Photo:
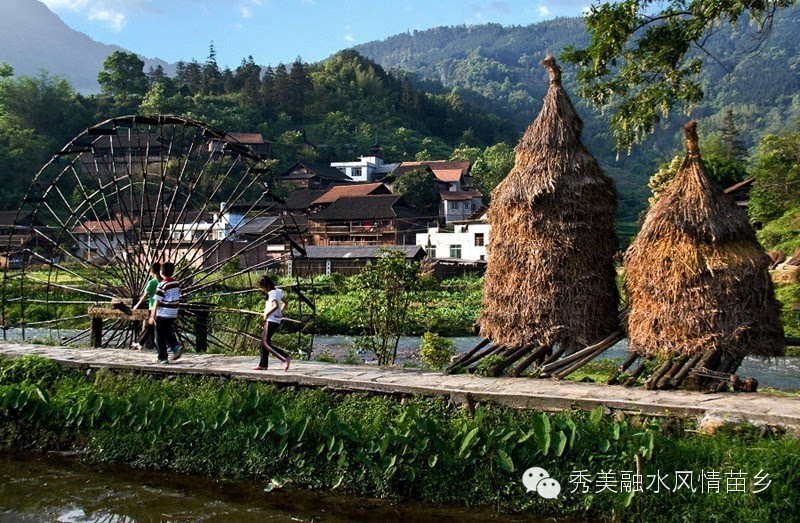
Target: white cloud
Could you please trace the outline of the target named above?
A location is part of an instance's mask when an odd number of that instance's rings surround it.
[[[89,12],[88,19],[92,21],[97,21],[107,24],[113,31],[121,31],[125,25],[126,19],[126,15],[123,13],[115,11],[102,7],[93,7]]]
[[[350,43],[353,43],[355,40],[355,38],[353,34],[352,33],[348,33],[342,38],[346,41]]]
[[[315,6],[317,2],[315,1],[317,0],[300,0],[300,4],[306,6]]]
[[[243,18],[249,18],[253,16],[254,12],[254,7],[258,7],[262,5],[262,0],[244,0],[246,1],[239,5],[239,12]]]
[[[536,9],[537,14],[542,17],[549,16],[550,12],[549,8],[545,5],[543,4],[539,4]]]

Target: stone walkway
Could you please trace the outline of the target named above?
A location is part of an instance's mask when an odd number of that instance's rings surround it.
[[[464,374],[450,375],[427,371],[294,361],[289,372],[284,372],[276,365],[268,371],[254,371],[255,357],[186,354],[179,362],[166,365],[155,364],[150,353],[117,349],[77,349],[8,342],[0,342],[0,357],[18,357],[28,354],[35,354],[52,359],[64,366],[84,368],[107,368],[161,374],[191,374],[220,376],[298,386],[322,387],[342,391],[357,391],[387,394],[415,394],[450,397],[455,403],[491,402],[512,407],[555,411],[575,408],[590,410],[600,405],[613,410],[659,416],[669,415],[698,418],[708,416],[776,425],[800,429],[800,398],[771,396],[754,393],[716,393],[708,394],[686,391],[656,391],[598,384],[516,378],[488,378]]]

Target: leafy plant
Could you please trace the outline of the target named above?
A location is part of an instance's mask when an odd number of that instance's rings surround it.
[[[457,352],[452,341],[432,332],[426,332],[423,336],[419,351],[419,356],[424,365],[435,370],[440,370],[448,363]]]
[[[361,299],[361,312],[365,315],[367,327],[371,335],[368,339],[380,365],[395,364],[399,338],[403,331],[409,305],[413,295],[419,284],[418,278],[419,264],[407,262],[403,251],[385,249],[380,259],[367,265],[355,279],[355,285]]]

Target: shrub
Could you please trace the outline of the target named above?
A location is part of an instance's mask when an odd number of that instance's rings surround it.
[[[419,356],[424,365],[429,368],[435,370],[441,370],[445,365],[451,361],[452,357],[456,354],[456,350],[452,341],[437,334],[430,332],[426,332],[423,336],[419,352]]]

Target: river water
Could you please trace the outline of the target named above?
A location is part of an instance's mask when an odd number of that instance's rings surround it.
[[[73,458],[27,453],[14,454],[0,453],[0,522],[30,521],[65,522],[205,521],[243,522],[248,521],[314,521],[337,522],[351,521],[468,522],[491,521],[544,521],[534,515],[497,515],[486,509],[461,509],[414,503],[393,504],[385,501],[319,491],[284,489],[265,492],[263,482],[231,481],[131,469],[125,466],[86,465]]]

